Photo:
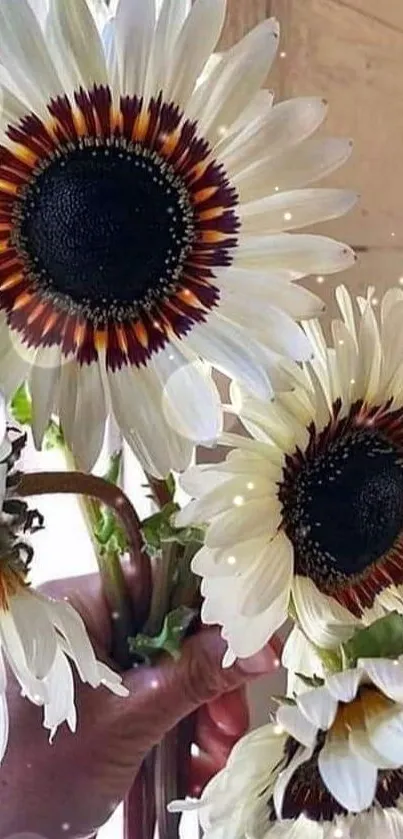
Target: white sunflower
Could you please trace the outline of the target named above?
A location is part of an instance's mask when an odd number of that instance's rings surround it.
[[[59,725],[66,722],[73,732],[76,727],[76,715],[72,664],[74,664],[81,680],[95,688],[103,685],[120,696],[128,695],[120,676],[96,659],[82,619],[67,601],[58,602],[31,588],[28,581],[33,552],[26,540],[28,534],[43,525],[41,514],[30,510],[25,502],[18,497],[19,474],[13,468],[23,444],[22,437],[10,442],[5,436],[0,445],[1,496],[0,501],[0,762],[4,756],[8,741],[9,725],[6,694],[7,684],[5,664],[6,662],[20,685],[22,694],[44,709],[44,725],[53,737]],[[4,401],[0,401],[0,426],[5,429],[5,416]]]
[[[218,393],[210,377],[210,364],[241,381],[260,397],[270,396],[281,357],[301,361],[309,356],[309,344],[294,319],[310,317],[322,308],[318,298],[294,282],[307,274],[336,272],[352,264],[352,250],[325,237],[284,232],[345,213],[355,201],[352,193],[331,189],[301,189],[338,167],[350,154],[350,142],[312,137],[324,118],[327,104],[319,98],[301,98],[273,105],[271,92],[261,90],[278,46],[278,24],[266,19],[233,48],[209,61],[218,41],[226,12],[226,0],[196,0],[191,9],[188,0],[164,0],[158,14],[154,0],[121,0],[108,4],[92,0],[0,0],[0,378],[9,397],[24,378],[28,379],[33,401],[34,440],[39,447],[51,412],[58,414],[68,443],[84,468],[91,468],[100,452],[107,416],[112,411],[124,435],[148,472],[159,475],[188,466],[194,441],[211,441],[221,428],[222,414]]]
[[[224,770],[209,783],[199,802],[173,802],[171,810],[198,809],[202,826],[208,839],[327,839],[401,839],[403,826],[403,660],[366,659],[358,662],[357,667],[328,677],[323,685],[299,695],[294,706],[284,705],[279,709],[276,722],[247,735],[234,749]]]
[[[233,384],[232,395],[233,407],[253,439],[224,434],[223,442],[234,447],[223,463],[191,468],[183,480],[183,487],[196,499],[178,515],[179,524],[207,523],[205,544],[193,561],[193,571],[202,576],[203,620],[221,624],[230,648],[225,661],[230,664],[236,656],[245,657],[259,650],[286,618],[291,600],[303,633],[318,646],[332,647],[349,637],[354,623],[369,622],[391,610],[403,611],[403,366],[402,337],[403,291],[394,288],[384,295],[378,317],[369,297],[358,301],[357,312],[346,290],[342,286],[335,291],[342,318],[332,323],[333,344],[327,347],[321,327],[315,320],[305,325],[315,358],[303,369],[293,392],[279,393],[273,402],[254,399]]]

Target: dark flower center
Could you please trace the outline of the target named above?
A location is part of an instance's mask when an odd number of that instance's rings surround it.
[[[324,745],[326,734],[320,731],[314,753],[311,758],[296,769],[289,782],[283,800],[282,815],[283,819],[296,819],[302,814],[314,822],[332,822],[336,816],[348,816],[347,812],[333,797],[323,782],[318,767],[318,755]],[[393,770],[379,770],[374,802],[382,808],[395,807],[403,793],[403,769]],[[286,742],[284,760],[279,769],[287,768],[296,754],[302,747],[290,737]],[[276,818],[273,800],[271,797],[268,803],[270,821],[275,822]]]
[[[359,574],[392,547],[403,526],[403,470],[398,449],[376,431],[366,429],[355,431],[330,443],[325,449],[305,460],[290,482],[290,468],[285,469],[285,482],[281,489],[284,508],[286,529],[296,548],[297,573],[319,578],[325,582],[331,574],[350,576]]]
[[[117,317],[121,307],[127,315],[127,306],[146,305],[174,288],[194,239],[193,212],[186,189],[169,164],[156,154],[140,146],[126,148],[108,143],[102,147],[85,147],[67,151],[39,172],[26,190],[19,207],[20,219],[17,228],[17,245],[24,250],[32,272],[56,294],[69,297],[75,304],[87,304],[93,316],[114,306]]]

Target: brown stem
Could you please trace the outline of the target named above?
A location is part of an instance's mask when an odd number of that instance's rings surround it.
[[[167,807],[169,802],[175,799],[182,799],[186,797],[190,772],[191,746],[194,735],[195,716],[194,715],[183,720],[167,734],[157,748],[155,767],[155,794],[158,835],[161,839],[178,839],[180,814],[169,813]]]
[[[155,811],[154,788],[154,765],[155,749],[153,749],[144,761],[129,793],[125,801],[124,810],[124,839],[154,839],[155,831]]]
[[[86,496],[92,498],[113,509],[125,530],[127,538],[131,564],[136,573],[132,583],[135,589],[136,611],[136,623],[140,628],[148,615],[152,584],[150,561],[143,545],[140,520],[129,499],[121,489],[100,477],[79,472],[64,472],[56,472],[26,473],[22,475],[17,490],[21,496],[56,494],[70,494]],[[133,635],[136,628],[132,627],[131,631]]]
[[[151,490],[153,499],[159,508],[161,509],[171,502],[172,498],[168,489],[165,481],[157,479],[147,474],[148,483]]]

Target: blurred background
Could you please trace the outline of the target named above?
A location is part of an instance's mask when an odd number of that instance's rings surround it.
[[[357,250],[359,261],[349,272],[331,277],[313,276],[306,283],[324,298],[328,307],[326,317],[332,316],[333,290],[340,281],[347,282],[354,293],[364,293],[368,284],[376,287],[373,305],[377,304],[384,290],[392,285],[403,284],[403,232],[402,228],[403,142],[403,6],[402,0],[290,0],[228,0],[228,18],[220,47],[227,48],[260,21],[275,15],[281,22],[281,41],[277,62],[268,80],[268,86],[274,89],[278,100],[301,95],[321,95],[329,101],[329,115],[323,130],[326,134],[354,139],[354,151],[349,163],[326,182],[330,185],[355,189],[361,196],[357,208],[345,218],[317,227],[314,231],[343,240]],[[65,498],[60,502],[40,499],[40,507],[46,516],[47,531],[36,536],[40,560],[36,567],[37,581],[83,573],[95,568],[91,547],[75,499]],[[280,692],[283,676],[280,670],[276,677],[261,683],[250,692],[253,725],[266,721],[270,695]],[[128,453],[125,465],[125,487],[142,515],[149,513],[147,507],[142,506],[141,474]],[[119,813],[99,835],[99,839],[112,839],[119,835]],[[45,468],[44,463],[31,448],[27,456],[27,469]],[[185,839],[198,835],[194,825],[188,823],[182,828]],[[63,535],[67,518],[72,522],[68,547],[64,544]],[[49,468],[59,468],[58,453],[47,454]]]

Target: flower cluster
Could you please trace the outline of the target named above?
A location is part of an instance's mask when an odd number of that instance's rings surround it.
[[[312,347],[312,358],[296,376],[294,389],[280,393],[269,402],[250,396],[240,384],[232,384],[229,410],[241,418],[249,437],[224,434],[220,441],[232,449],[223,462],[192,467],[181,482],[193,499],[177,516],[181,525],[205,523],[205,543],[193,560],[193,570],[202,577],[204,621],[220,624],[228,646],[224,665],[259,651],[290,615],[295,623],[282,657],[289,673],[289,694],[280,707],[273,723],[247,737],[233,753],[225,770],[207,787],[197,807],[208,837],[332,837],[400,836],[403,828],[403,600],[402,593],[403,571],[403,358],[396,338],[398,318],[403,310],[403,292],[394,289],[385,294],[376,318],[371,292],[354,302],[343,286],[336,292],[341,317],[332,323],[332,345],[328,345],[318,321],[303,324]]]

